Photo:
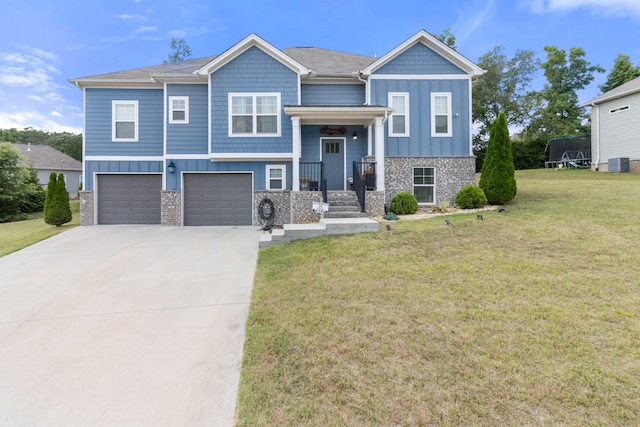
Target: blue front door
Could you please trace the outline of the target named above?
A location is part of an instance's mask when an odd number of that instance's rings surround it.
[[[327,190],[345,190],[344,157],[345,140],[340,138],[322,138],[322,155],[325,167],[325,174],[327,181]]]

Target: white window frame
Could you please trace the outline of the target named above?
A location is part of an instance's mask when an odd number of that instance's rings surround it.
[[[189,124],[189,96],[169,96],[169,123],[174,124]],[[182,109],[178,109],[174,108],[173,101],[184,101],[185,105],[184,110],[185,114],[185,118],[182,120],[178,120],[174,119],[174,114],[173,116],[174,111],[182,111]]]
[[[433,187],[433,202],[420,202],[419,200],[419,205],[436,205],[436,174],[437,172],[435,167],[431,166],[413,166],[412,169],[412,173],[411,177],[412,181],[412,193],[415,197],[415,187]],[[433,184],[415,184],[415,168],[426,169],[433,169]]]
[[[431,103],[430,107],[431,113],[431,137],[452,137],[452,113],[451,92],[431,92]],[[436,132],[436,115],[435,106],[437,97],[445,97],[447,100],[447,133],[440,133]]]
[[[266,189],[276,191],[286,190],[286,165],[280,164],[271,164],[266,166]],[[271,176],[270,174],[272,170],[281,170],[282,174],[281,178],[282,182],[281,188],[271,189]]]
[[[410,123],[409,116],[410,118],[409,105],[409,92],[388,92],[388,106],[393,107],[392,101],[393,97],[404,97],[404,102],[405,112],[403,115],[405,119],[405,132],[395,132],[393,127],[394,122],[393,118],[396,116],[395,112],[391,114],[389,119],[388,134],[389,137],[410,137],[410,129],[409,127]]]
[[[235,92],[233,93],[228,93],[228,137],[277,137],[281,136],[281,94],[276,92],[250,93]],[[233,126],[232,101],[234,97],[252,97],[252,133],[233,133]],[[276,133],[257,133],[257,117],[259,116],[257,112],[257,97],[263,97],[261,96],[276,97]]]
[[[139,133],[139,105],[137,100],[112,100],[112,140],[119,142],[137,142]],[[134,105],[134,138],[116,138],[116,123],[121,121],[116,121],[116,105]]]

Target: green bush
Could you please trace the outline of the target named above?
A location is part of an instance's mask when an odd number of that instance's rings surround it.
[[[47,224],[54,225],[58,227],[65,223],[70,222],[72,217],[63,173],[58,175],[57,180],[55,172],[51,172],[46,195],[44,213],[44,220]]]
[[[490,131],[490,138],[488,143],[486,156],[482,168],[479,187],[483,189],[489,203],[499,205],[508,202],[514,198],[517,192],[517,186],[515,178],[512,145],[509,135],[508,127],[505,114],[501,113],[496,120]]]
[[[485,195],[483,190],[479,187],[475,185],[470,184],[462,188],[456,195],[455,202],[458,207],[462,209],[469,209],[480,208],[484,207],[487,203],[487,199]]]
[[[393,198],[390,205],[390,211],[398,215],[402,215],[413,214],[418,211],[418,202],[415,196],[407,191],[396,193],[396,195]]]

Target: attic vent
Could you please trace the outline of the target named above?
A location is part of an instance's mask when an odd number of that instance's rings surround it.
[[[374,58],[377,58],[377,52],[374,52],[373,55]]]
[[[617,108],[613,109],[612,108],[609,112],[610,114],[614,114],[620,112],[625,111],[630,109],[630,106],[628,105]]]

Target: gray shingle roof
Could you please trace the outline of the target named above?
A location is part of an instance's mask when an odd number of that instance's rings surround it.
[[[42,170],[69,171],[82,171],[82,164],[77,160],[47,145],[25,144],[11,144],[26,160],[23,164],[34,167],[34,169]]]
[[[591,100],[584,104],[585,106],[589,106],[597,104],[613,99],[632,94],[640,91],[640,76],[599,96]]]

